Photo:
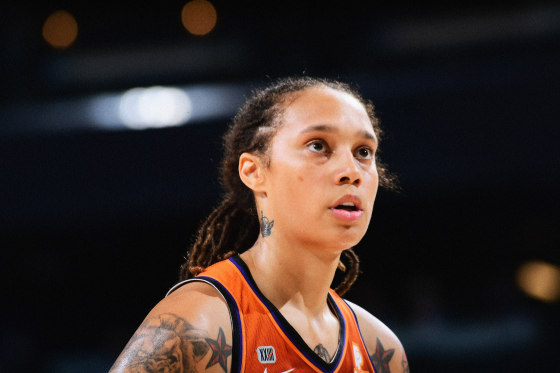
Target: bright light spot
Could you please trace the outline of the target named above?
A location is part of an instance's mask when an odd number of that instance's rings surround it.
[[[205,35],[212,31],[216,24],[217,20],[217,13],[215,8],[210,1],[203,0],[192,0],[185,4],[182,10],[181,16],[182,24],[191,34],[198,35]]]
[[[119,115],[119,106],[122,95],[116,94],[100,94],[91,98],[90,99],[88,105],[88,115],[93,124],[102,128],[113,129],[118,129],[122,127],[122,122]]]
[[[517,282],[519,286],[525,293],[534,298],[547,302],[554,302],[560,299],[560,268],[552,264],[541,261],[532,261],[524,264],[517,270]]]
[[[78,25],[73,15],[64,10],[58,10],[48,16],[43,25],[42,34],[45,41],[53,47],[63,49],[68,47],[76,40],[78,33]]]
[[[125,92],[120,99],[118,111],[121,122],[128,128],[135,129],[158,128],[172,126],[177,126],[185,123],[190,119],[192,110],[192,104],[190,98],[183,90],[176,88],[155,86],[147,88],[135,88]]]
[[[85,100],[83,111],[90,126],[108,130],[155,128],[195,123],[230,118],[242,103],[243,97],[248,93],[248,88],[242,85],[205,84],[181,87],[166,87],[160,86],[130,89],[124,92],[97,94]],[[66,111],[62,109],[58,111]]]

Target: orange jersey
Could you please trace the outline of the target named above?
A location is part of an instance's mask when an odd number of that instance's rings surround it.
[[[330,372],[375,373],[360,332],[355,315],[347,303],[331,289],[328,295],[328,301],[341,324],[337,352],[328,364],[312,350],[272,303],[260,292],[246,265],[238,255],[209,267],[197,277],[177,284],[170,292],[187,282],[194,281],[204,281],[216,288],[226,300],[229,306],[233,329],[233,347],[231,372],[262,372],[267,373]]]

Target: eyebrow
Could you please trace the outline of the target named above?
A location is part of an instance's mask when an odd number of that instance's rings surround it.
[[[302,134],[306,134],[304,133],[314,132],[318,131],[319,132],[338,133],[339,131],[337,127],[325,124],[318,124],[320,125],[316,125],[308,127],[304,129],[299,133]],[[362,130],[364,131],[359,131],[359,135],[365,139],[377,141],[376,137],[373,133],[366,130]]]

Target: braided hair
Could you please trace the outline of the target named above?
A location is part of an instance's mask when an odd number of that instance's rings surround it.
[[[179,276],[181,280],[192,278],[211,265],[250,248],[255,242],[260,229],[253,192],[241,181],[238,171],[238,161],[241,155],[246,152],[263,156],[268,167],[267,155],[268,147],[277,129],[285,107],[296,97],[297,93],[312,87],[326,87],[347,93],[359,100],[366,110],[378,140],[381,135],[381,130],[371,102],[364,100],[358,92],[347,84],[339,81],[307,77],[282,78],[268,86],[254,91],[252,95],[238,111],[223,138],[224,156],[220,167],[221,175],[220,181],[224,189],[224,194],[221,202],[203,222],[198,231],[193,244],[187,254],[185,263],[181,267]],[[343,252],[338,268],[344,272],[344,277],[335,288],[336,292],[341,295],[348,291],[357,278],[359,271],[359,258],[351,248]],[[396,178],[388,173],[384,165],[377,160],[380,186],[392,188],[396,185]]]

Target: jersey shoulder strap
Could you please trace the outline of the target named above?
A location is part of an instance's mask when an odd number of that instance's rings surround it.
[[[353,362],[353,368],[347,371],[353,371],[359,373],[376,372],[371,361],[370,356],[361,333],[356,315],[352,309],[346,301],[338,295],[332,288],[330,291],[330,295],[337,305],[345,321],[347,328],[347,341],[346,350],[352,355],[352,359],[346,359],[346,362]],[[346,370],[341,370],[342,372]]]
[[[227,279],[235,278],[235,274],[232,271],[229,260],[225,260],[214,264],[197,276],[193,278],[181,281],[170,288],[166,295],[167,296],[181,287],[192,282],[204,282],[215,288],[226,302],[229,310],[232,329],[232,357],[231,372],[236,373],[243,372],[243,337],[240,313],[238,302],[230,290],[231,285]]]

